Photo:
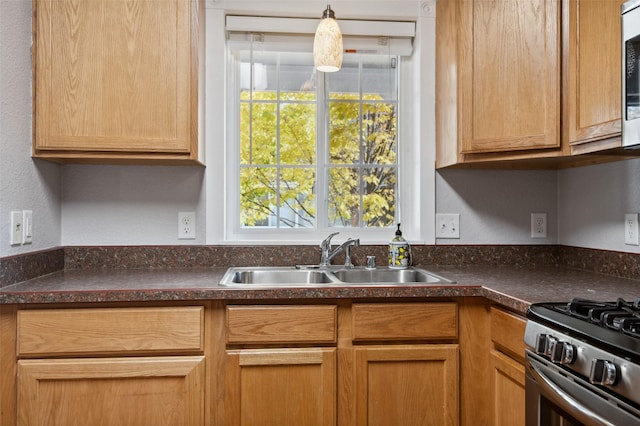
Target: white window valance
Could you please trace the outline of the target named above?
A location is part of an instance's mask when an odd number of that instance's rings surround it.
[[[263,17],[228,15],[226,19],[227,38],[232,49],[242,49],[253,40],[255,42],[255,34],[258,34],[264,50],[282,50],[286,45],[286,50],[303,52],[312,50],[314,33],[320,19]],[[382,21],[338,20],[342,34],[345,52],[365,54],[370,53],[411,56],[413,40],[415,36],[415,22],[399,21]],[[294,35],[295,41],[291,42]]]

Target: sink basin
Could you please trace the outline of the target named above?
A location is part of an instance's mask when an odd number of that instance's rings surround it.
[[[328,284],[335,283],[338,279],[323,270],[303,270],[290,268],[272,267],[246,267],[244,268],[229,268],[221,281],[221,285],[231,286],[236,285],[261,285],[276,286],[320,284]]]
[[[346,269],[339,268],[319,269],[312,267],[295,268],[289,267],[233,267],[228,269],[220,283],[222,286],[237,287],[255,286],[272,287],[321,286],[358,284],[356,285],[416,285],[452,283],[452,281],[422,269],[412,268],[401,270],[382,268],[370,270],[362,268]]]
[[[386,284],[435,283],[451,283],[451,281],[427,271],[416,268],[411,268],[407,269],[376,269],[372,270],[362,269],[346,269],[335,271],[334,273],[337,279],[344,283],[361,284]]]

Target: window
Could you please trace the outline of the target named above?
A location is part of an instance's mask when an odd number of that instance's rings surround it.
[[[317,20],[291,20],[312,22],[306,37],[296,28],[290,29],[295,35],[255,30],[256,25],[245,25],[253,31],[243,30],[237,20],[247,19],[253,22],[278,18],[227,17],[226,177],[226,241],[263,241],[283,239],[294,241],[316,241],[319,237],[336,231],[370,241],[391,239],[396,224],[415,212],[415,204],[406,210],[403,196],[413,192],[398,190],[403,183],[410,181],[415,161],[403,160],[402,105],[411,105],[415,100],[403,103],[399,94],[406,71],[402,71],[403,58],[412,52],[412,37],[370,36],[348,36],[350,22],[341,22],[346,50],[353,51],[345,54],[342,69],[336,73],[315,72],[311,55],[313,35]],[[414,132],[408,132],[407,144],[415,145]],[[380,29],[385,26],[377,22],[368,28]],[[414,23],[406,23],[411,29],[415,33]],[[279,23],[275,28],[290,28]]]
[[[240,227],[294,228],[393,227],[396,222],[397,147],[397,56],[346,54],[341,72],[327,74],[314,71],[312,57],[308,53],[264,52],[248,51],[241,55],[240,72],[238,137],[239,151],[239,215]]]

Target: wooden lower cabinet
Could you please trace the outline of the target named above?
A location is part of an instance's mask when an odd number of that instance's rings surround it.
[[[224,425],[251,425],[296,426],[300,425],[321,426],[336,424],[336,348],[290,348],[288,349],[252,349],[229,351],[226,362],[228,381],[224,391],[226,403]]]
[[[515,426],[519,425],[524,426],[525,422],[525,414],[524,410],[525,402],[525,375],[524,366],[518,362],[498,351],[491,351],[491,358],[492,387],[494,399],[493,406],[494,422],[494,426]]]
[[[73,425],[84,426],[119,425],[142,426],[204,425],[204,382],[205,364],[203,355],[178,357],[78,359],[24,360],[18,361],[18,425]]]
[[[493,404],[492,413],[494,426],[525,426],[525,397],[524,334],[526,323],[525,319],[520,316],[496,307],[491,307],[490,311],[491,325],[491,337],[493,348],[490,353],[491,389]]]
[[[5,373],[0,381],[0,425],[173,425],[238,426],[337,425],[520,425],[524,415],[523,318],[474,297],[444,300],[358,302],[339,300],[310,303],[303,301],[264,303],[213,301],[197,306],[106,305],[102,307],[78,308],[68,304],[44,308],[0,305],[0,366]]]
[[[53,309],[1,309],[0,337],[12,350],[1,353],[2,369],[13,372],[14,380],[2,379],[0,390],[2,406],[0,424],[24,426],[58,425],[97,426],[176,426],[206,425],[205,409],[207,405],[206,360],[204,344],[204,306],[119,306],[81,308],[66,305]]]
[[[457,304],[453,302],[352,303],[341,300],[335,304],[297,305],[228,305],[217,315],[226,326],[221,338],[226,342],[216,388],[218,404],[214,414],[217,425],[352,425],[459,425],[459,348],[457,342]]]
[[[362,347],[355,348],[355,392],[356,424],[372,426],[403,425],[457,425],[459,405],[458,370],[458,344],[427,344],[425,345],[397,345]]]

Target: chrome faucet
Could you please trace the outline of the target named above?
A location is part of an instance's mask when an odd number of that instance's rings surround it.
[[[350,268],[354,266],[351,260],[351,246],[355,247],[359,247],[360,243],[360,239],[349,239],[334,249],[332,249],[331,240],[335,235],[340,234],[337,232],[331,234],[321,242],[320,246],[321,250],[321,254],[320,267],[327,267],[331,265],[331,259],[344,249],[345,251],[345,261],[344,266]]]

